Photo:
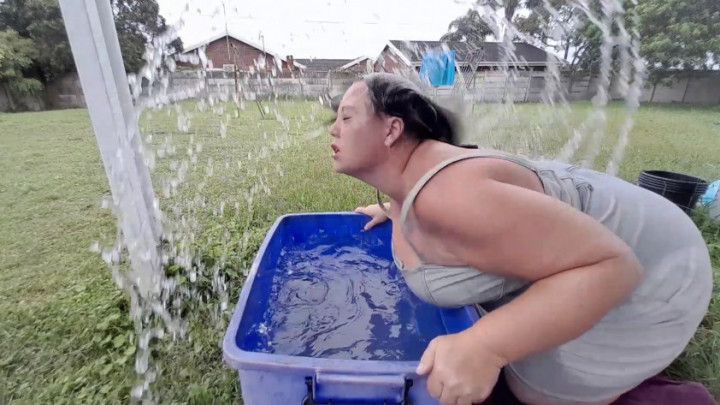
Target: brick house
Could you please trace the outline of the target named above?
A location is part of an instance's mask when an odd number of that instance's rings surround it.
[[[288,76],[298,73],[304,66],[294,61],[292,56],[283,57],[267,49],[262,46],[233,33],[220,33],[206,40],[186,47],[183,53],[186,57],[195,54],[198,49],[205,46],[205,54],[213,70],[220,70],[233,71],[236,67],[240,72],[249,73],[262,72],[273,73],[277,76]],[[179,62],[178,65],[182,67],[192,67],[197,66],[186,62]]]

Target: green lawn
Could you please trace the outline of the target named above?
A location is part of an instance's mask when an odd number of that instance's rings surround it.
[[[104,263],[90,248],[92,242],[113,243],[116,223],[109,211],[101,208],[101,199],[110,193],[85,109],[0,115],[0,312],[0,403],[126,403],[134,378],[134,340],[126,296],[116,288]],[[177,208],[182,212],[203,207],[197,215],[195,248],[200,261],[220,264],[230,281],[231,311],[247,268],[270,223],[283,213],[348,210],[374,200],[374,191],[357,181],[332,174],[325,120],[331,116],[316,103],[280,103],[281,120],[261,119],[253,105],[236,115],[235,107],[199,113],[191,103],[182,106],[191,113],[191,134],[177,132],[177,114],[172,110],[146,114],[141,125],[144,134],[153,136],[150,142],[158,147],[170,136],[178,155],[159,160],[154,175],[156,190],[161,193],[163,176],[170,172],[170,161],[183,159],[191,142],[203,143],[196,166],[178,196],[162,200],[165,210]],[[676,170],[710,179],[720,177],[720,108],[700,108],[649,106],[640,109],[619,175],[632,181],[645,168]],[[234,373],[223,365],[219,345],[225,324],[213,320],[212,312],[200,305],[191,314],[191,341],[160,343],[155,351],[163,374],[153,389],[164,403],[227,403],[240,396]],[[538,106],[521,104],[511,117],[479,107],[475,112],[480,128],[468,140],[516,151],[554,155],[589,110],[587,103],[573,106],[567,125],[540,113]],[[674,376],[702,381],[720,398],[720,299],[715,299],[707,319],[684,355],[669,371]],[[720,227],[709,224],[701,215],[696,218],[710,243],[715,267],[720,271]],[[596,166],[604,168],[615,139],[605,139]],[[620,106],[609,108],[608,127],[618,128],[622,117]],[[221,138],[218,127],[228,113],[227,135]],[[587,151],[581,147],[578,158]]]

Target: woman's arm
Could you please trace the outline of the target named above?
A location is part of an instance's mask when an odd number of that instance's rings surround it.
[[[535,191],[485,178],[479,178],[478,164],[456,164],[442,171],[425,187],[416,200],[413,216],[418,228],[409,235],[409,242],[440,244],[459,261],[487,272],[534,281],[532,286],[518,298],[481,319],[470,331],[483,344],[509,363],[570,341],[588,330],[613,308],[625,300],[643,278],[641,265],[627,245],[598,221],[562,202]]]
[[[537,281],[525,292],[509,303],[481,318],[468,332],[474,335],[478,341],[500,357],[505,364],[520,360],[530,355],[556,347],[578,337],[591,328],[613,308],[621,303],[635,288],[641,278],[640,266],[632,255],[620,255],[595,264],[576,268],[558,273]]]

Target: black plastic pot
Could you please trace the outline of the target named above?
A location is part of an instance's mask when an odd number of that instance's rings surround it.
[[[677,205],[689,214],[695,206],[700,196],[706,191],[708,184],[705,180],[695,177],[683,174],[665,171],[652,170],[650,171],[644,171],[639,175],[638,185],[663,196]]]

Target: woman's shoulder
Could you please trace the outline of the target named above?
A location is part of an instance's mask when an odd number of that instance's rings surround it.
[[[478,187],[482,187],[482,180],[492,180],[538,191],[542,191],[542,185],[536,174],[534,163],[520,156],[506,153],[498,150],[486,148],[470,149],[451,146],[447,148],[430,149],[423,151],[424,155],[419,157],[407,171],[407,184],[408,194],[418,194],[428,188],[428,183],[433,183],[430,193],[443,193],[452,190],[463,193],[467,193]],[[450,197],[446,195],[441,198]]]

